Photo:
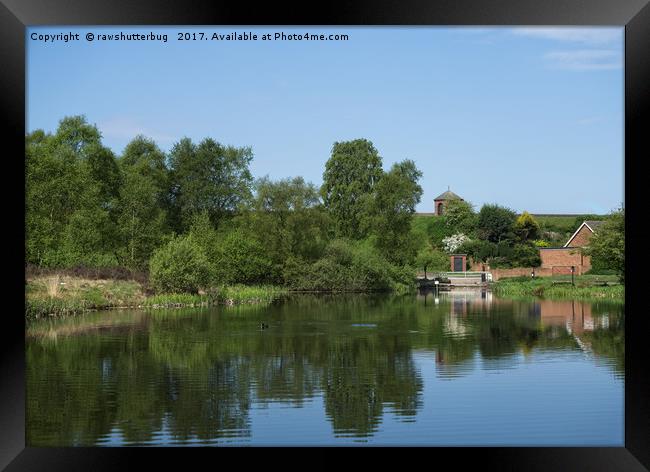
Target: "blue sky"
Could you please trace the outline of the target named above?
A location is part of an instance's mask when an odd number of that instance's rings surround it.
[[[496,203],[535,213],[607,213],[623,202],[624,111],[623,28],[589,28],[289,27],[206,27],[36,27],[27,29],[27,129],[53,131],[63,116],[83,114],[102,131],[104,143],[120,155],[128,141],[140,133],[152,138],[165,151],[185,135],[197,142],[206,137],[237,146],[251,146],[255,156],[250,169],[257,178],[267,175],[274,179],[300,175],[319,186],[333,142],[361,138],[371,139],[383,158],[384,168],[406,158],[414,160],[422,173],[423,196],[417,211],[433,211],[433,198],[449,187],[478,208],[485,203]],[[341,33],[349,35],[348,41],[177,41],[177,31],[196,33],[292,33]],[[167,34],[167,41],[85,41],[86,33],[120,33]],[[54,34],[80,32],[80,41],[46,42],[31,39],[31,33]]]

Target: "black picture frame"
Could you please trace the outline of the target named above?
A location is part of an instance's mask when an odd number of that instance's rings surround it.
[[[417,458],[440,466],[449,460],[455,470],[472,463],[482,469],[509,470],[541,470],[640,471],[650,469],[650,398],[648,386],[648,316],[641,307],[644,261],[644,203],[646,179],[642,167],[648,156],[648,129],[642,125],[650,120],[650,7],[647,0],[495,0],[395,1],[383,0],[292,5],[232,3],[224,4],[207,1],[151,0],[138,1],[62,0],[0,0],[0,93],[3,127],[9,137],[4,147],[3,165],[9,164],[10,172],[5,181],[5,206],[11,210],[4,231],[9,238],[3,258],[9,274],[4,291],[16,305],[4,310],[0,365],[0,467],[10,471],[27,470],[88,470],[129,468],[135,456],[169,466],[174,458],[184,457],[184,467],[196,465],[199,460],[217,457],[220,464],[207,462],[212,467],[222,464],[226,450],[219,448],[194,449],[184,448],[172,451],[165,448],[138,449],[128,448],[25,448],[25,370],[24,317],[18,313],[24,306],[24,288],[16,275],[24,270],[24,252],[14,248],[24,247],[24,208],[17,203],[20,191],[24,196],[24,160],[25,107],[25,27],[39,25],[225,25],[522,25],[625,26],[625,204],[627,216],[626,241],[628,255],[626,273],[626,313],[625,447],[471,448],[419,448]],[[266,450],[259,456],[264,463],[279,460],[287,466],[286,453]],[[363,454],[364,460],[383,459],[377,448],[367,448]],[[397,460],[413,461],[412,453],[399,448],[393,451]],[[230,452],[246,452],[245,448]]]

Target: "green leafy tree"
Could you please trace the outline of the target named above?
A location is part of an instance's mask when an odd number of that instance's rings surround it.
[[[57,265],[57,257],[64,229],[71,215],[77,208],[81,199],[79,189],[83,189],[85,184],[81,167],[72,149],[57,146],[52,135],[46,135],[39,130],[26,137],[26,258],[28,262],[40,265]]]
[[[330,213],[339,235],[355,239],[360,239],[367,235],[367,219],[369,215],[369,210],[375,186],[382,177],[382,159],[371,142],[363,138],[352,141],[334,143],[330,158],[326,163],[321,190],[324,204]]]
[[[142,136],[138,136],[128,144],[120,161],[123,178],[123,184],[120,191],[118,227],[122,244],[122,259],[126,265],[135,268],[145,267],[154,249],[161,244],[168,231],[166,210],[170,182],[165,162],[165,156],[159,149],[154,142]]]
[[[93,186],[97,187],[96,193],[96,197],[102,207],[108,210],[114,210],[119,196],[119,192],[122,181],[122,177],[115,156],[111,150],[98,143],[87,146],[85,150],[85,163],[88,168],[88,177],[92,182]]]
[[[302,177],[272,181],[267,176],[255,182],[256,193],[252,203],[251,211],[244,212],[236,220],[237,224],[250,233],[263,234],[261,241],[264,247],[264,253],[272,260],[273,268],[269,275],[269,282],[282,283],[285,263],[290,259],[300,260],[306,263],[313,262],[321,256],[329,238],[329,218],[321,204],[318,191],[313,184],[306,183]]]
[[[170,173],[167,167],[166,158],[165,154],[161,151],[154,141],[142,135],[138,135],[128,143],[120,159],[120,163],[123,171],[127,169],[134,171],[141,175],[150,179],[157,189],[157,193],[156,198],[159,206],[164,207],[168,202],[171,183]]]
[[[217,225],[226,217],[231,216],[240,205],[250,199],[253,180],[249,167],[253,156],[251,148],[238,148],[231,146],[225,146],[207,137],[196,146],[189,138],[183,138],[179,143],[175,144],[170,153],[170,159],[172,182],[172,201],[175,207],[174,212],[177,216],[176,229],[182,231],[188,228],[194,215],[203,211],[207,211],[213,223]]]
[[[461,200],[450,200],[447,204],[445,211],[445,222],[452,234],[459,233],[463,233],[468,235],[472,235],[475,233],[477,224],[477,216],[471,203]]]
[[[427,270],[438,271],[448,271],[450,263],[449,258],[444,252],[433,248],[427,245],[418,252],[416,260],[416,265],[424,270],[425,278],[427,277]]]
[[[116,225],[119,192],[122,181],[119,169],[113,153],[96,140],[88,143],[80,145],[76,157],[80,170],[79,175],[82,181],[82,187],[78,189],[80,196],[77,207],[68,220],[61,245],[68,265],[84,264],[94,266],[117,265],[116,250],[119,246]],[[79,135],[85,136],[87,125],[75,122],[80,127]],[[65,133],[75,135],[72,126],[64,128]],[[62,132],[58,129],[57,134]]]
[[[220,256],[219,245],[220,236],[211,221],[207,210],[193,215],[191,225],[187,234],[200,248],[207,258],[210,263],[214,265]]]
[[[418,182],[422,175],[411,159],[394,164],[389,172],[384,175],[376,185],[371,209],[372,215],[370,232],[375,239],[377,248],[392,262],[401,265],[412,263],[416,255],[418,242],[411,230],[415,208],[421,197],[422,189]]]
[[[96,127],[88,124],[83,116],[62,118],[54,135],[48,135],[40,130],[26,137],[26,237],[27,260],[34,263],[53,266],[98,263],[115,264],[115,211],[121,179],[112,152],[101,145],[101,136]]]
[[[589,242],[589,246],[583,249],[585,254],[591,256],[594,262],[598,261],[600,265],[617,272],[621,281],[625,281],[625,218],[624,209],[619,209],[611,214],[592,236]]]
[[[486,204],[481,209],[478,215],[477,233],[480,238],[486,240],[496,243],[506,240],[514,240],[513,228],[516,218],[516,213],[510,209],[494,204]]]
[[[515,233],[521,241],[537,240],[540,236],[540,227],[537,221],[528,212],[524,211],[515,221],[514,230]]]
[[[62,234],[59,257],[57,261],[59,265],[68,266],[81,265],[98,267],[118,265],[118,260],[115,254],[116,243],[112,229],[114,225],[108,211],[95,204],[90,204],[84,207],[80,208],[71,215]]]
[[[79,115],[62,118],[59,123],[55,134],[53,137],[55,147],[63,146],[69,149],[78,156],[84,156],[87,150],[93,146],[100,144],[101,138],[101,134],[95,125],[90,125],[84,115]]]

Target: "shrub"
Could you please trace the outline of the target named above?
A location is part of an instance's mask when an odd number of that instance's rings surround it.
[[[428,245],[420,250],[415,261],[419,269],[423,269],[425,271],[445,271],[449,269],[449,263],[450,265],[449,257],[442,251],[435,249],[433,249]]]
[[[496,246],[496,256],[507,259],[509,261],[512,259],[514,251],[513,252],[513,247],[509,241],[500,241]]]
[[[517,235],[522,241],[533,240],[538,238],[540,234],[540,228],[539,224],[528,212],[524,211],[516,220],[514,226],[514,230]]]
[[[597,269],[615,269],[619,275],[621,281],[624,282],[625,266],[625,219],[624,210],[621,209],[609,215],[605,222],[591,238],[589,247],[585,248],[585,254],[590,255],[594,264]]]
[[[488,241],[482,240],[473,240],[465,243],[457,249],[462,253],[465,253],[475,261],[486,262],[488,259],[497,255],[497,245]]]
[[[401,282],[402,275],[397,267],[392,265],[373,248],[362,245],[353,248],[350,269],[352,279],[351,286],[356,290],[389,290],[393,288],[395,284]]]
[[[513,249],[512,256],[512,263],[514,266],[525,267],[537,267],[542,264],[539,254],[539,250],[535,246],[528,244],[516,244]]]
[[[352,277],[350,269],[338,263],[332,258],[325,257],[313,263],[304,273],[302,277],[297,281],[296,288],[309,290],[324,291],[333,290],[335,291],[354,290],[358,288],[352,286]]]
[[[201,248],[192,237],[175,237],[165,245],[155,251],[150,262],[150,280],[153,287],[159,292],[182,293],[197,293],[199,288],[206,287],[212,279],[211,266]]]
[[[470,241],[469,237],[462,233],[458,233],[446,238],[442,240],[445,251],[449,253],[453,253],[457,251],[459,247],[466,243]]]
[[[214,282],[219,284],[250,283],[262,282],[269,278],[273,268],[271,260],[267,257],[261,242],[251,234],[241,229],[234,229],[220,237],[216,242],[217,246],[214,252],[213,268]]]
[[[408,267],[400,267],[392,264],[367,242],[354,242],[342,239],[338,239],[331,242],[326,248],[324,257],[311,264],[301,266],[301,260],[289,260],[285,267],[284,275],[286,284],[292,288],[300,290],[331,291],[386,291],[390,290],[403,292],[413,285],[413,269]]]
[[[499,256],[495,256],[490,258],[487,261],[491,268],[507,268],[511,267],[510,261],[507,258]]]

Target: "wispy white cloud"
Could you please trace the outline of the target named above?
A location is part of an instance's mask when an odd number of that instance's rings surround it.
[[[568,42],[579,43],[590,45],[610,45],[619,42],[622,44],[623,36],[623,32],[621,28],[592,28],[586,27],[582,28],[568,27],[521,27],[511,29],[512,34],[520,36],[524,36]]]
[[[552,68],[574,70],[604,70],[621,69],[623,64],[621,53],[611,50],[595,50],[573,50],[548,52],[543,56],[548,66]]]
[[[175,138],[166,134],[155,131],[144,126],[135,120],[127,117],[115,117],[99,123],[98,127],[104,137],[122,139],[131,139],[140,134],[152,139],[160,144],[169,144],[173,142]]]

